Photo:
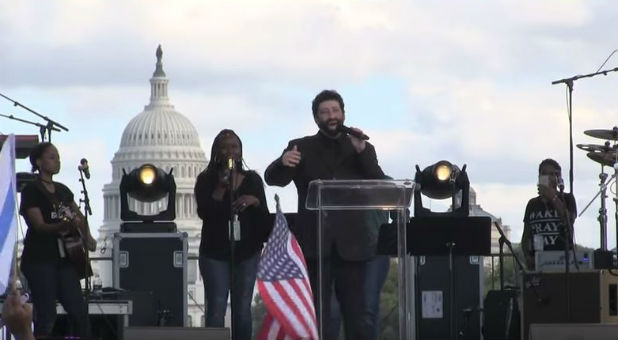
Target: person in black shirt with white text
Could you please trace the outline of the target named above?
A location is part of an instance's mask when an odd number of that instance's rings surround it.
[[[554,159],[544,159],[539,166],[538,196],[530,200],[527,205],[524,218],[524,228],[521,243],[522,249],[526,258],[526,263],[529,270],[534,269],[536,264],[534,259],[535,251],[542,250],[546,251],[565,250],[565,234],[570,235],[569,247],[573,247],[573,223],[577,215],[574,196],[570,193],[563,193],[564,186],[561,175],[561,167]]]
[[[60,159],[57,149],[53,144],[45,142],[35,146],[29,157],[33,172],[38,170],[38,175],[35,181],[28,184],[22,189],[20,212],[23,216],[28,227],[24,242],[24,247],[21,259],[21,270],[27,280],[34,308],[34,334],[37,338],[50,336],[56,320],[56,302],[57,298],[67,312],[71,330],[69,335],[84,337],[90,336],[87,305],[81,292],[80,277],[71,261],[68,246],[63,240],[64,235],[74,231],[80,233],[87,250],[94,251],[97,243],[92,237],[85,220],[74,200],[73,193],[64,184],[51,180],[60,170]]]
[[[324,90],[315,97],[312,103],[313,118],[319,129],[315,135],[291,140],[281,156],[270,164],[265,173],[265,180],[268,185],[286,186],[293,180],[298,192],[298,215],[296,221],[296,235],[307,261],[307,265],[317,313],[319,307],[318,300],[318,284],[317,213],[306,209],[305,204],[309,182],[316,179],[383,179],[384,174],[378,164],[375,148],[369,143],[352,135],[340,131],[345,119],[345,113],[343,99],[335,90]],[[347,339],[368,339],[370,335],[369,325],[363,320],[366,261],[375,256],[375,247],[370,245],[370,227],[365,214],[350,212],[329,212],[329,219],[333,225],[325,227],[323,246],[322,304],[323,332],[329,330],[331,292],[333,284],[343,319],[345,335]],[[321,334],[326,339],[334,338],[337,334]],[[362,130],[353,128],[357,135],[362,135]]]
[[[212,145],[210,161],[206,169],[198,175],[194,190],[198,215],[203,221],[199,254],[200,271],[205,283],[206,308],[206,327],[223,327],[230,287],[230,263],[232,256],[229,233],[229,222],[233,213],[237,214],[240,225],[240,239],[234,241],[234,280],[232,292],[234,328],[232,334],[232,339],[250,339],[252,334],[252,323],[251,306],[260,252],[272,228],[262,180],[257,173],[243,168],[242,145],[240,138],[231,130],[225,129],[217,135]],[[230,159],[232,169],[227,168]]]

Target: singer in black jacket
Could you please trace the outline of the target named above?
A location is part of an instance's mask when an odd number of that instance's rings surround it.
[[[306,258],[316,307],[318,306],[318,291],[317,213],[306,209],[305,204],[309,182],[316,179],[380,179],[385,176],[378,164],[375,148],[365,140],[339,131],[345,120],[344,104],[342,98],[336,91],[326,90],[318,94],[313,101],[312,106],[314,120],[319,128],[318,134],[290,141],[283,154],[269,165],[265,173],[265,179],[268,185],[285,186],[294,180],[298,194],[298,213],[295,232]],[[368,327],[361,317],[364,306],[363,293],[366,261],[375,256],[375,247],[370,247],[369,226],[366,214],[358,212],[329,212],[329,226],[324,230],[323,249],[322,306],[323,313],[324,331],[331,329],[328,325],[331,288],[334,285],[344,321],[346,339],[369,339]],[[335,334],[322,334],[325,339],[337,338]],[[358,135],[362,135],[362,130],[354,129]]]
[[[256,172],[243,169],[242,146],[240,139],[233,131],[225,129],[216,136],[212,146],[210,162],[206,170],[198,176],[194,191],[197,203],[197,213],[203,221],[199,254],[200,269],[205,285],[205,293],[207,309],[206,320],[206,327],[224,327],[224,320],[230,288],[230,263],[232,256],[228,227],[232,212],[237,215],[240,223],[240,239],[234,242],[234,276],[232,306],[234,325],[232,332],[232,339],[251,339],[252,324],[251,307],[260,251],[272,228],[262,180]],[[231,171],[227,165],[233,165]]]

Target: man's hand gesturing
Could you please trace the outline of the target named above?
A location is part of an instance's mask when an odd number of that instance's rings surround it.
[[[284,153],[281,159],[282,163],[284,166],[293,168],[295,167],[300,163],[301,159],[301,154],[298,150],[297,146],[295,144],[292,149]]]

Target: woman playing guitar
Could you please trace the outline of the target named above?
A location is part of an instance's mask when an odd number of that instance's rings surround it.
[[[56,299],[60,302],[67,312],[72,336],[90,337],[87,305],[81,293],[80,279],[91,274],[86,268],[85,261],[81,266],[74,263],[77,253],[96,249],[96,241],[92,238],[84,217],[74,201],[73,193],[64,184],[51,180],[60,170],[60,159],[56,147],[50,143],[41,143],[34,148],[29,157],[33,172],[38,172],[37,180],[26,185],[22,191],[20,212],[24,217],[28,228],[24,241],[24,247],[21,259],[21,270],[27,280],[34,306],[34,334],[37,338],[51,335],[56,319]]]

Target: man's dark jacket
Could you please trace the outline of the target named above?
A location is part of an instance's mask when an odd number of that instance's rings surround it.
[[[290,141],[283,153],[290,150],[296,145],[301,155],[301,162],[294,168],[284,166],[280,157],[271,163],[265,171],[265,180],[268,185],[285,186],[294,180],[298,194],[298,215],[296,219],[295,233],[306,257],[311,258],[317,258],[317,212],[307,210],[305,204],[309,182],[316,179],[384,179],[384,174],[378,164],[375,148],[370,143],[366,142],[366,147],[361,153],[357,153],[348,136],[342,133],[338,138],[327,137],[321,131],[314,135]],[[338,212],[328,211],[328,225],[324,231],[323,255],[328,257],[334,243],[337,252],[343,259],[351,261],[361,261],[369,259],[375,255],[375,247],[370,247],[369,222],[364,212]]]

